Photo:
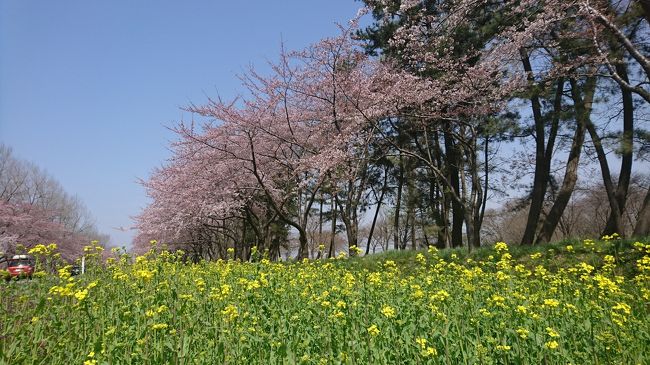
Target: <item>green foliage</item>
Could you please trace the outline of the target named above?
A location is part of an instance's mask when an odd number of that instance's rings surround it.
[[[126,254],[117,255],[104,266],[91,262],[91,273],[73,278],[66,269],[39,279],[7,283],[1,286],[0,363],[153,364],[294,364],[445,364],[454,363],[485,364],[648,363],[650,280],[650,244],[609,239],[602,241],[573,241],[541,247],[510,248],[503,243],[468,254],[460,250],[393,252],[361,258],[343,258],[293,263],[219,261],[192,264],[182,263],[183,253],[151,252],[132,262]]]

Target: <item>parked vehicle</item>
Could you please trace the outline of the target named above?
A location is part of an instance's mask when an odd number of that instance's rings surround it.
[[[7,270],[9,274],[6,278],[9,280],[12,278],[17,278],[26,277],[31,280],[34,272],[35,266],[33,258],[28,255],[15,255],[10,259],[8,261],[8,266]]]

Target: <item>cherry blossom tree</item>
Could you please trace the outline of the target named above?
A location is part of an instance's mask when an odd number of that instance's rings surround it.
[[[375,222],[380,206],[395,198],[395,247],[405,248],[406,237],[410,235],[413,249],[418,247],[416,224],[428,243],[425,221],[422,188],[427,187],[431,215],[441,228],[438,237],[460,246],[463,226],[469,247],[478,246],[488,193],[492,144],[512,122],[511,101],[524,98],[531,105],[533,124],[529,135],[535,142],[535,173],[524,243],[551,238],[577,183],[577,172],[587,133],[597,152],[615,227],[625,204],[625,181],[629,175],[631,154],[625,154],[619,186],[614,188],[601,139],[603,132],[591,119],[595,101],[605,78],[623,90],[625,120],[630,119],[630,94],[644,100],[647,75],[645,49],[634,29],[644,32],[647,26],[623,24],[620,4],[598,1],[503,1],[473,0],[423,1],[369,0],[365,2],[388,31],[382,34],[382,55],[368,56],[355,20],[338,35],[296,52],[282,51],[278,62],[271,64],[269,75],[251,69],[241,77],[243,94],[234,100],[210,99],[205,105],[191,105],[186,109],[202,117],[203,124],[181,123],[174,127],[179,139],[172,145],[173,157],[144,183],[152,202],[138,218],[139,246],[145,247],[151,238],[191,249],[197,258],[225,257],[230,247],[237,258],[248,259],[252,245],[268,250],[277,259],[281,243],[288,241],[289,230],[298,237],[297,258],[308,257],[309,240],[321,239],[324,217],[333,223],[329,238],[334,243],[338,218],[342,222],[349,247],[358,244],[361,215],[372,204],[376,204]],[[561,186],[552,207],[545,207],[553,155],[562,129],[573,131]],[[406,224],[399,238],[402,200],[406,206]],[[448,239],[449,207],[453,210],[452,234]],[[624,134],[628,139],[634,128],[625,121]],[[640,71],[642,77],[631,78],[632,71]],[[318,218],[318,236],[314,231]]]
[[[139,219],[144,225],[168,226],[184,229],[198,223],[207,224],[205,219],[221,220],[238,216],[257,222],[261,216],[271,217],[255,229],[268,230],[269,223],[278,220],[297,231],[299,243],[297,257],[307,257],[307,226],[314,202],[323,186],[345,186],[347,190],[340,204],[354,238],[357,206],[364,183],[360,176],[365,170],[363,146],[367,144],[366,121],[361,111],[368,109],[370,100],[363,99],[363,89],[369,74],[366,56],[353,46],[349,30],[343,29],[341,36],[324,40],[300,52],[283,52],[279,63],[273,64],[271,76],[263,76],[252,70],[241,78],[246,94],[232,102],[217,98],[202,106],[192,105],[189,110],[211,120],[196,132],[192,126],[181,124],[176,129],[181,139],[176,145],[174,160],[154,175],[146,184],[153,203]]]
[[[14,157],[11,148],[0,144],[0,253],[14,253],[19,244],[28,249],[38,244],[56,243],[63,258],[67,260],[71,260],[81,255],[84,246],[95,240],[107,241],[108,237],[98,233],[89,212],[78,198],[65,192],[59,183],[45,172],[33,164]]]

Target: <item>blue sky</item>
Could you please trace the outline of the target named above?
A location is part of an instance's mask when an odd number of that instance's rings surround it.
[[[0,142],[12,147],[16,156],[33,162],[47,170],[71,193],[79,195],[93,213],[101,231],[112,235],[112,243],[120,246],[129,243],[134,232],[122,233],[111,228],[132,225],[130,217],[136,215],[147,202],[144,190],[137,182],[137,178],[145,178],[169,156],[168,143],[175,136],[165,127],[192,116],[179,109],[191,103],[203,104],[208,96],[221,95],[227,97],[235,96],[240,87],[236,75],[252,64],[264,68],[266,60],[276,60],[282,39],[287,49],[299,49],[337,32],[336,22],[343,23],[354,16],[362,3],[353,0],[271,1],[188,1],[1,0],[0,5]]]

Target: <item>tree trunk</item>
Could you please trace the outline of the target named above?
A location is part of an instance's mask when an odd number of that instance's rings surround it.
[[[633,143],[634,121],[634,109],[632,93],[625,88],[621,88],[623,107],[623,133],[621,143],[622,160],[619,174],[617,190],[615,194],[619,209],[619,216],[623,216],[625,208],[631,175],[633,162]],[[613,212],[611,212],[602,235],[609,235],[615,233],[623,234],[621,226],[621,231],[617,232]],[[628,82],[627,68],[623,63],[616,66],[617,72],[625,82]]]
[[[322,244],[322,238],[323,220],[323,210],[324,198],[324,194],[322,191],[319,203],[319,240],[319,244]]]
[[[341,221],[343,222],[347,239],[348,247],[348,251],[352,256],[352,252],[351,252],[349,247],[356,246],[356,231],[351,218],[350,210],[351,206],[348,200],[347,204],[342,204],[336,195],[335,197],[336,205],[340,214]]]
[[[479,166],[476,152],[477,148],[477,138],[474,138],[474,144],[471,152],[472,186],[472,201],[473,223],[472,221],[473,239],[468,244],[474,247],[480,247],[481,237],[480,232],[482,224],[482,211],[484,199],[483,198],[486,193],[483,191],[479,174]],[[487,169],[486,171],[486,177],[487,175]],[[487,165],[487,158],[486,163]]]
[[[595,77],[590,77],[586,80],[584,98],[580,95],[580,91],[575,80],[571,80],[571,92],[575,110],[577,124],[568,158],[563,182],[556,199],[543,224],[540,232],[535,243],[545,243],[550,241],[556,228],[573,193],[578,176],[577,175],[582,147],[584,143],[586,124],[591,113],[593,98],[595,91],[596,81]]]
[[[480,246],[480,238],[476,234],[475,226],[472,218],[470,213],[468,212],[466,215],[465,223],[466,227],[466,231],[468,243],[468,251],[472,252],[471,251],[472,247],[476,247]]]
[[[439,179],[437,178],[430,177],[431,183],[430,182],[431,189],[435,189],[435,197],[438,207],[437,216],[438,236],[438,240],[436,247],[441,249],[450,247],[449,216],[449,201],[445,193],[441,191],[441,185]],[[433,139],[435,147],[435,162],[438,167],[442,167],[442,156],[438,133],[436,132]]]
[[[551,158],[558,129],[562,98],[564,86],[564,79],[558,80],[554,102],[553,116],[551,129],[547,143],[545,143],[545,122],[541,114],[541,107],[537,93],[534,92],[531,98],[531,105],[533,112],[535,127],[536,154],[533,187],[531,194],[531,201],[525,231],[521,243],[523,245],[529,245],[534,242],[543,206],[549,179]],[[524,62],[524,66],[527,72],[531,73],[532,71],[528,57]]]
[[[269,253],[269,260],[272,261],[277,261],[280,257],[280,238],[274,235],[272,239],[271,238]]]
[[[332,258],[335,254],[335,245],[336,229],[337,211],[336,200],[332,194],[331,211],[332,215],[331,222],[331,233],[330,244],[328,252],[328,258]]]
[[[633,233],[633,237],[638,238],[644,238],[650,236],[650,187],[647,192],[634,229]]]
[[[436,248],[441,249],[447,248],[449,245],[449,239],[448,206],[444,196],[440,191],[440,185],[436,183],[434,179],[431,179],[431,188],[436,190],[435,191],[434,199],[436,200],[436,206],[431,209],[435,209],[434,216],[437,228],[437,237]]]
[[[242,218],[241,240],[239,243],[235,241],[235,257],[241,260],[241,261],[245,261],[246,259],[246,244],[247,226],[248,226],[245,218]]]
[[[384,169],[384,180],[381,192],[379,197],[377,201],[377,206],[374,214],[373,219],[368,236],[366,248],[365,255],[369,254],[371,243],[374,231],[383,200],[387,188],[388,176],[388,172]]]
[[[484,179],[483,194],[481,204],[481,208],[480,213],[478,219],[479,226],[481,227],[484,220],[485,213],[487,202],[488,193],[489,187],[489,137],[487,136],[485,137],[484,156],[485,174]]]
[[[402,196],[402,192],[404,181],[404,173],[403,158],[400,152],[399,159],[399,163],[398,167],[399,169],[397,185],[397,192],[395,212],[394,221],[394,249],[397,250],[400,248],[399,231],[399,224],[400,212]]]
[[[299,233],[299,249],[298,253],[296,257],[297,260],[301,260],[307,258],[309,253],[308,250],[308,242],[307,235],[305,231],[301,229],[298,229]]]
[[[414,168],[415,162],[413,159],[409,159],[406,166],[407,170],[406,184],[407,182],[407,201],[408,219],[410,226],[409,234],[411,243],[411,249],[415,250],[417,245],[416,240],[415,234],[416,226],[416,211],[415,207],[418,199],[416,186],[415,185],[415,179]],[[403,245],[406,246],[406,239]]]
[[[405,251],[406,247],[410,229],[411,219],[411,211],[407,208],[405,223],[403,231],[403,235],[400,242],[400,249]]]
[[[590,120],[586,120],[586,127],[589,133],[595,148],[598,160],[601,168],[601,173],[607,196],[610,207],[610,216],[613,220],[613,227],[616,233],[623,234],[621,214],[621,209],[618,204],[618,202],[612,181],[608,163],[600,138],[598,135],[594,125]]]
[[[411,232],[410,236],[411,240],[411,247],[412,251],[417,249],[416,232],[416,213],[414,209],[413,210],[411,216]]]
[[[529,210],[525,231],[520,244],[527,245],[532,244],[542,208],[546,187],[545,183],[548,181],[548,177],[544,170],[545,148],[545,122],[542,116],[541,108],[541,104],[539,100],[539,92],[534,84],[534,77],[531,64],[527,52],[522,48],[520,52],[524,69],[527,74],[527,78],[531,94],[530,99],[535,129],[535,143],[536,147],[535,154],[535,168],[532,193],[531,194],[531,204]]]
[[[457,148],[453,140],[453,135],[449,131],[445,131],[444,136],[446,159],[446,165],[448,173],[448,179],[452,188],[458,194],[460,191],[460,186],[458,164],[458,157]],[[463,226],[464,214],[462,205],[455,199],[450,196],[449,198],[452,202],[452,222],[451,245],[453,247],[459,247],[463,245],[462,233]]]

